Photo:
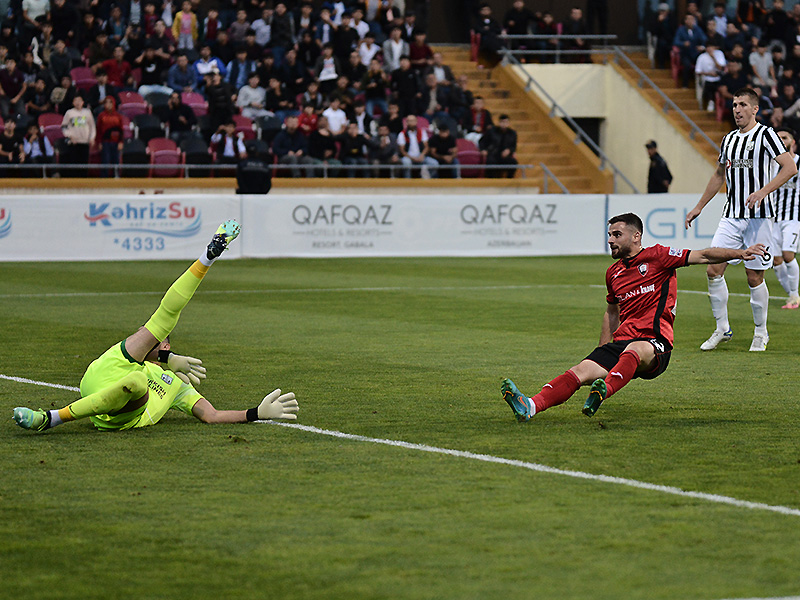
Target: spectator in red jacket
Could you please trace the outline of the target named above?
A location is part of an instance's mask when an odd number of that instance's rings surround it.
[[[125,50],[120,46],[114,48],[112,58],[104,61],[101,64],[102,68],[107,72],[109,83],[117,88],[128,87],[131,77],[131,66],[129,62],[124,59]]]
[[[113,96],[106,96],[104,103],[104,109],[99,115],[96,122],[97,138],[100,142],[102,147],[102,163],[105,165],[114,165],[119,164],[120,153],[122,150],[124,137],[123,132],[123,120],[122,116],[116,109],[116,102]],[[103,169],[103,176],[111,178],[114,174],[112,169]]]

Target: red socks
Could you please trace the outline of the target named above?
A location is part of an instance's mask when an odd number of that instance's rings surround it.
[[[568,371],[554,379],[543,387],[541,392],[534,396],[532,400],[536,408],[536,414],[550,407],[564,403],[568,399],[580,388],[581,384],[577,376],[570,369]]]
[[[636,372],[640,362],[639,356],[634,351],[625,351],[621,354],[617,363],[611,370],[605,380],[607,388],[607,398],[617,392],[628,383],[630,382]]]

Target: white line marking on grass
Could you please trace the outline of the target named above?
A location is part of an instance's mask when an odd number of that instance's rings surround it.
[[[0,374],[0,379],[4,379],[20,383],[23,383],[49,387],[71,391],[80,392],[79,388],[76,387],[50,383],[28,379],[27,378],[17,377]]]
[[[286,288],[255,290],[199,290],[195,292],[194,296],[213,295],[252,294],[288,294],[299,293],[303,294],[326,293],[371,292],[480,291],[525,290],[551,288],[580,288],[585,287],[605,290],[606,286],[595,284],[532,284],[528,285],[468,286],[422,286],[418,287],[408,286],[369,287],[339,288]],[[62,298],[138,296],[163,296],[164,291],[132,291],[128,292],[74,292],[54,293],[0,294],[0,299]],[[707,295],[706,291],[678,289],[678,293]],[[733,297],[750,297],[750,293],[728,293]],[[785,296],[768,296],[772,300],[785,300]]]
[[[800,600],[800,596],[783,596],[785,597],[780,597],[758,598],[744,598],[726,599],[722,600]]]
[[[675,487],[649,483],[636,480],[555,468],[540,464],[469,452],[400,441],[349,434],[333,430],[327,430],[302,424],[259,421],[285,427],[347,440],[378,444],[481,461],[517,467],[539,472],[620,485],[663,493],[754,510],[764,510],[792,516],[800,516],[800,509],[747,501],[720,495],[685,490]]]
[[[294,423],[266,421],[255,421],[259,423],[265,423],[346,440],[377,444],[486,462],[516,467],[538,472],[619,485],[705,501],[753,510],[763,510],[791,516],[800,516],[800,509],[748,501],[726,496],[686,490],[679,488],[612,476],[556,468],[541,464],[470,452],[401,441],[370,437]],[[0,374],[0,379],[79,392],[79,388]]]

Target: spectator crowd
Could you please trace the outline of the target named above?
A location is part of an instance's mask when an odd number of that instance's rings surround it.
[[[702,13],[697,2],[688,2],[679,23],[668,2],[660,3],[648,27],[653,37],[654,60],[657,68],[667,68],[674,59],[680,73],[679,80],[685,88],[695,79],[701,91],[701,106],[708,111],[718,110],[720,115],[730,112],[734,92],[745,86],[753,87],[761,97],[757,121],[775,127],[788,127],[798,132],[800,127],[800,3],[796,3],[787,11],[783,0],[772,0],[768,8],[763,0],[740,0],[735,10],[730,10],[727,2],[715,1],[710,12]]]
[[[220,0],[213,9],[196,0],[15,0],[0,0],[0,13],[9,15],[0,28],[0,161],[7,176],[18,172],[6,165],[59,163],[85,166],[71,174],[87,175],[87,164],[117,165],[152,143],[194,156],[214,156],[217,163],[236,163],[250,155],[268,156],[293,176],[345,173],[351,176],[455,177],[462,150],[484,162],[515,165],[507,118],[496,128],[479,95],[471,93],[467,76],[457,77],[427,42],[424,18],[414,0],[333,1]],[[514,168],[487,173],[514,177]]]

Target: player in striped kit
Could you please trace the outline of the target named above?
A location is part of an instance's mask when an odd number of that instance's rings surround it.
[[[794,176],[776,191],[776,209],[775,222],[773,226],[773,235],[775,239],[776,249],[780,247],[781,253],[774,256],[774,269],[777,279],[788,295],[788,302],[781,307],[787,309],[796,309],[800,307],[800,294],[798,294],[798,284],[800,284],[800,267],[795,259],[800,233],[800,194],[797,189],[800,184],[799,176]],[[778,134],[796,165],[800,165],[800,157],[795,153],[796,147],[795,132],[787,128],[780,128]]]
[[[718,165],[698,203],[686,216],[685,225],[688,229],[704,208],[719,191],[724,182],[727,186],[727,199],[722,217],[711,243],[712,247],[742,249],[760,243],[767,249],[765,254],[744,262],[750,293],[750,300],[755,328],[750,351],[764,351],[769,340],[767,321],[769,295],[763,273],[772,266],[772,254],[776,251],[771,227],[775,214],[771,194],[797,174],[797,167],[773,128],[755,122],[759,104],[758,94],[750,88],[743,88],[734,93],[732,110],[737,128],[726,135],[721,144]],[[710,338],[701,345],[701,350],[714,350],[721,342],[730,340],[732,333],[728,318],[728,290],[724,275],[726,263],[707,266],[708,292],[716,327]],[[773,161],[779,165],[779,171],[773,177]]]

